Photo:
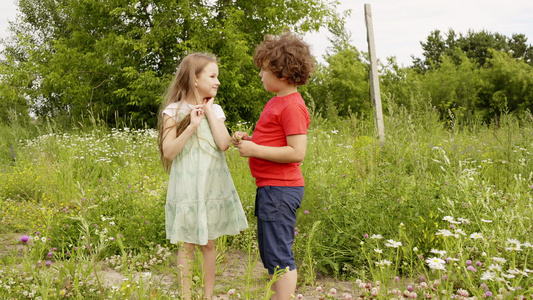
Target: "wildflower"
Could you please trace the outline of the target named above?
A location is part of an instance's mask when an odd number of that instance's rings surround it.
[[[399,282],[400,279],[399,276],[396,276],[394,279],[395,282]]]
[[[395,241],[391,239],[389,239],[385,245],[385,246],[395,248],[397,248],[403,245],[401,244],[403,243]]]
[[[476,269],[472,266],[471,265],[466,268],[468,271],[474,272],[477,272],[477,269]]]
[[[435,235],[440,235],[448,237],[449,236],[454,236],[454,234],[449,230],[444,229],[440,229]]]
[[[373,297],[377,297],[379,295],[379,291],[378,288],[375,287],[371,289],[371,294]]]
[[[436,254],[439,254],[437,255],[442,256],[446,254],[446,251],[445,250],[441,250],[433,249],[429,252]]]
[[[383,251],[380,249],[374,249],[374,253],[375,252],[379,254],[381,254]]]
[[[25,235],[23,235],[20,239],[22,243],[26,243],[30,240],[29,236]]]
[[[458,289],[457,294],[460,296],[465,297],[469,297],[469,294],[467,290],[463,289],[459,288],[461,289]]]
[[[445,216],[443,219],[445,221],[449,221],[447,222],[453,221],[453,217],[449,216]]]
[[[53,254],[50,250],[47,255],[49,257],[47,258],[52,258],[53,256]]]
[[[458,222],[459,221],[464,224],[468,224],[466,225],[470,224],[470,221],[467,219],[462,218],[458,218]]]
[[[41,240],[43,243],[46,243],[47,240],[46,237],[42,237]]]
[[[491,223],[494,221],[490,220],[481,219],[482,222],[487,223]]]
[[[353,298],[351,294],[345,293],[341,296],[346,300],[352,300]]]
[[[482,296],[486,297],[490,297],[494,294],[490,291],[486,291],[484,295]]]
[[[335,288],[331,288],[329,292],[329,294],[333,295],[337,293],[337,290]]]
[[[45,263],[46,267],[50,267],[51,265],[51,261],[50,260],[46,260]]]
[[[510,247],[506,247],[505,250],[510,251],[515,251],[519,252],[522,251],[521,246],[521,245],[519,242],[518,244],[514,244],[514,245]]]
[[[493,264],[489,266],[488,269],[492,271],[497,270],[497,271],[501,271],[501,265],[497,264]]]
[[[425,261],[431,269],[440,270],[445,270],[445,261],[441,259],[436,257],[431,257],[433,258],[426,259]]]
[[[385,259],[377,262],[375,262],[376,265],[381,267],[386,266],[392,265],[391,264],[391,262]]]
[[[375,235],[377,234],[374,234],[369,238],[374,239],[382,239],[383,237],[379,234]]]
[[[493,257],[493,261],[499,263],[503,264],[506,263],[507,260],[505,258]]]
[[[471,266],[472,265],[472,261],[470,260],[466,260],[466,264],[467,266]]]
[[[407,285],[407,290],[410,292],[414,291],[413,290],[413,286],[411,285]]]
[[[476,261],[475,265],[479,267],[483,265],[482,264],[480,261]]]
[[[496,276],[495,272],[489,271],[485,271],[482,275],[480,279],[484,281],[488,280],[491,281],[495,281],[493,280],[497,277]]]
[[[305,209],[304,214],[309,214],[309,212],[310,211],[306,210]]]
[[[368,238],[370,236],[368,234],[364,234],[364,238]]]
[[[235,293],[235,289],[230,289],[227,294],[230,296],[234,295]]]
[[[302,294],[298,294],[296,297],[296,299],[304,299],[303,295]]]
[[[321,290],[323,290],[321,286],[317,286],[315,290],[315,291],[319,293],[323,291]]]
[[[429,285],[425,282],[421,282],[420,285],[421,288],[427,288],[428,286]]]

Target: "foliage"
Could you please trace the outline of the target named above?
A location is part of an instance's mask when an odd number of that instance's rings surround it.
[[[301,88],[301,91],[312,101],[316,108],[315,112],[333,120],[338,116],[345,118],[349,116],[351,112],[367,115],[371,114],[371,103],[369,93],[369,80],[368,75],[369,67],[363,55],[353,46],[349,44],[350,37],[349,33],[345,30],[343,22],[338,22],[330,25],[329,30],[335,36],[330,40],[333,46],[324,57],[326,65],[318,65],[315,73],[311,79],[309,85]]]
[[[469,59],[480,66],[485,66],[485,64],[492,56],[490,49],[510,54],[511,57],[517,60],[521,60],[533,67],[533,46],[527,43],[527,37],[523,34],[515,34],[510,38],[498,33],[492,33],[485,30],[478,32],[470,30],[464,35],[459,32],[459,36],[453,29],[449,29],[448,33],[443,37],[440,30],[435,30],[430,33],[425,42],[421,42],[424,58],[413,58],[414,69],[423,73],[433,69],[438,68],[444,56],[453,57],[455,63],[459,64],[463,60],[456,54],[465,53]]]
[[[129,120],[138,128],[155,126],[157,110],[163,93],[169,84],[177,65],[186,54],[196,51],[212,52],[220,58],[221,85],[218,100],[226,109],[229,120],[236,121],[238,117],[248,120],[257,119],[260,108],[268,96],[261,86],[251,59],[255,47],[267,33],[279,33],[284,27],[300,33],[319,29],[322,25],[336,19],[335,9],[336,3],[322,0],[288,1],[278,0],[246,1],[214,1],[192,0],[168,1],[93,0],[87,1],[51,1],[19,0],[20,16],[11,28],[12,35],[6,43],[0,67],[1,76],[0,95],[6,105],[12,105],[19,114],[26,115],[29,108],[35,115],[67,120],[73,117],[79,119],[92,115],[109,124],[118,119]]]

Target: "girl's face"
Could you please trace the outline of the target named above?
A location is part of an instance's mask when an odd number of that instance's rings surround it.
[[[201,99],[207,98],[211,98],[216,96],[218,87],[219,87],[220,83],[218,79],[218,65],[214,62],[210,62],[201,72],[201,73],[196,76],[196,80],[195,85],[198,93]]]

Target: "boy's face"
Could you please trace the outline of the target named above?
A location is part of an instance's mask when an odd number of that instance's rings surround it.
[[[269,70],[264,66],[259,73],[259,75],[262,79],[263,86],[264,86],[267,91],[276,93],[280,91],[281,89],[287,85],[287,82],[285,78],[278,78],[273,72]]]

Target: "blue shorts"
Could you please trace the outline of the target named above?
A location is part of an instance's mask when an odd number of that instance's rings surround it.
[[[258,241],[261,258],[265,268],[268,269],[269,274],[273,274],[276,269],[280,270],[289,267],[289,270],[294,270],[296,266],[292,248],[295,236],[296,210],[300,207],[304,192],[304,187],[266,186],[257,188],[255,208],[255,215],[257,219]]]

